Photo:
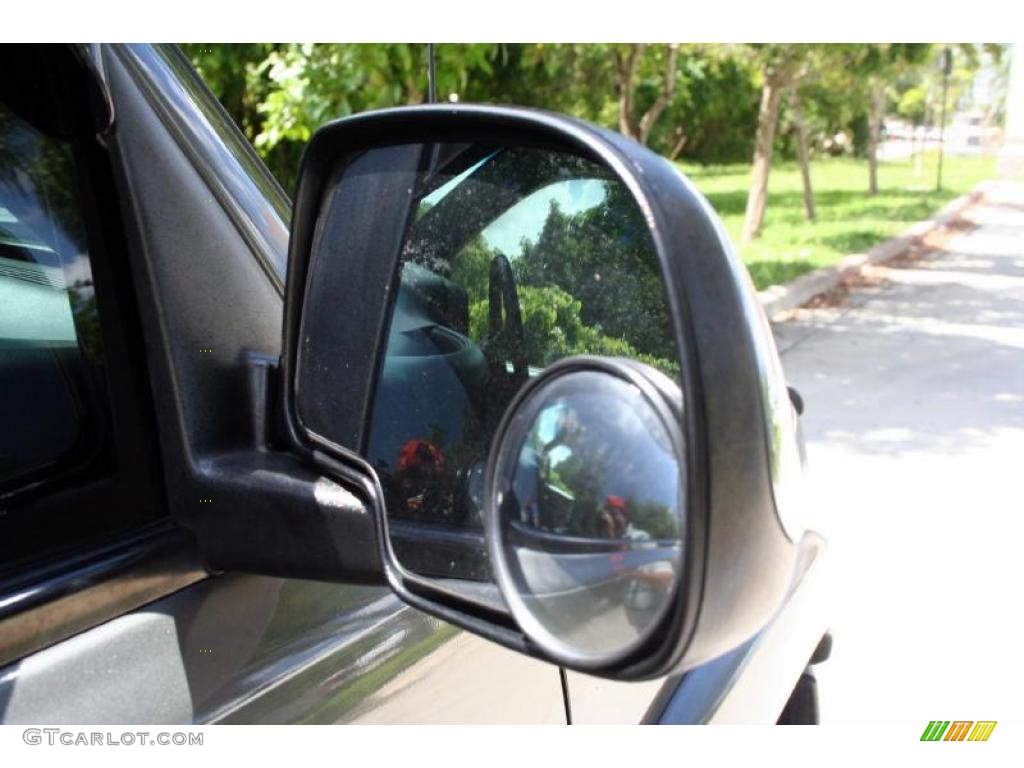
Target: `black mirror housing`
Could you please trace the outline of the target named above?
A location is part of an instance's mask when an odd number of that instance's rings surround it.
[[[355,493],[373,510],[379,554],[389,585],[409,604],[521,652],[612,679],[644,679],[695,666],[740,645],[766,624],[790,588],[800,554],[800,531],[784,524],[777,497],[777,453],[788,434],[775,426],[796,418],[763,395],[778,364],[774,346],[746,274],[708,203],[669,162],[619,135],[570,118],[533,110],[472,105],[409,107],[368,113],[327,124],[315,134],[303,159],[292,221],[282,363],[284,423],[290,446]],[[368,429],[398,293],[399,253],[426,190],[418,190],[425,167],[441,165],[467,146],[527,148],[578,158],[627,190],[656,254],[674,345],[680,407],[673,427],[682,445],[681,481],[685,486],[681,566],[669,608],[629,651],[604,663],[560,657],[525,630],[496,589],[454,589],[450,580],[427,577],[404,567],[395,554],[379,469],[367,460]],[[423,278],[421,295],[457,340],[468,333],[469,299],[442,279]],[[519,387],[528,367],[509,346],[509,380]],[[498,320],[515,316],[519,308],[506,299]],[[462,173],[469,173],[491,155],[480,151]],[[500,294],[501,265],[492,269],[491,287]]]

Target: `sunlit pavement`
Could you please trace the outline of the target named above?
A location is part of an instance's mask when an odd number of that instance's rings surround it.
[[[883,270],[884,282],[855,292],[843,307],[800,312],[775,328],[787,376],[803,395],[815,523],[830,539],[834,578],[833,657],[817,669],[822,722],[906,720],[924,727],[930,719],[1012,720],[1024,714],[1021,686],[1024,681],[1024,348],[1024,184],[1001,183],[966,215],[976,228],[954,236],[942,250],[908,268]]]

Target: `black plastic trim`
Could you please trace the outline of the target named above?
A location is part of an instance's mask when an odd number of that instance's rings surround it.
[[[210,143],[198,144],[196,129],[192,122],[205,118],[183,98],[179,97],[174,77],[168,71],[167,59],[177,59],[182,67],[197,77],[177,46],[163,46],[164,51],[151,46],[116,46],[119,61],[128,69],[153,110],[215,195],[218,202],[249,246],[253,255],[277,291],[283,295],[282,265],[273,263],[271,255],[282,250],[263,220],[271,210],[276,216],[276,207],[266,199],[266,211],[246,210],[241,203],[237,181],[223,171],[223,159],[210,157],[211,147]],[[286,207],[288,198],[276,180],[267,172],[267,183],[279,199],[281,207]],[[240,136],[239,145],[253,155],[252,159],[257,167],[262,167],[262,161],[256,157],[247,139]],[[223,114],[224,124],[237,129],[218,101],[211,96],[211,105]],[[205,90],[206,86],[199,81],[195,86]],[[224,151],[217,147],[212,147],[223,155]],[[288,221],[281,221],[286,228]]]
[[[208,167],[223,160],[228,170],[241,167],[216,136],[204,135],[206,143],[191,148],[182,135],[194,129],[187,120],[207,118],[164,99],[165,91],[182,98],[185,86],[167,60],[168,52],[151,47],[113,45],[102,49],[109,88],[117,109],[117,123],[108,140],[115,163],[115,178],[128,234],[132,274],[143,327],[170,517],[195,534],[207,568],[329,581],[379,584],[383,581],[373,521],[364,500],[287,451],[277,450],[275,419],[266,415],[278,393],[273,366],[281,336],[280,274],[274,280],[274,264],[284,264],[284,232],[262,252],[238,223],[248,204],[274,214],[263,185],[240,171],[230,186]]]

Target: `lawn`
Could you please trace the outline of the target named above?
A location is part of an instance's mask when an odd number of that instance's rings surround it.
[[[971,189],[976,183],[994,176],[995,159],[991,157],[945,157],[942,192],[935,192],[937,154],[925,157],[919,176],[913,160],[881,162],[879,169],[879,192],[875,197],[867,195],[867,161],[835,157],[813,161],[811,171],[818,220],[812,223],[804,220],[800,175],[796,163],[776,163],[771,170],[766,218],[761,238],[739,249],[758,289],[786,281],[819,267],[830,265],[849,254],[866,251],[874,245],[896,235],[915,222],[930,216],[949,200]],[[700,166],[682,164],[682,169],[705,195],[722,218],[734,243],[739,243],[749,185],[750,165]]]

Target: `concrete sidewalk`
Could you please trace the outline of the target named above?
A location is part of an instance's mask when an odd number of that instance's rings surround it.
[[[805,423],[816,524],[830,539],[835,572],[834,657],[818,669],[823,722],[906,720],[920,731],[930,719],[1011,719],[1023,714],[1019,689],[1024,680],[1020,643],[1021,586],[1024,582],[1024,291],[1024,184],[997,183],[963,216],[976,227],[950,238],[943,250],[906,267],[872,267],[878,284],[853,291],[844,307],[801,311],[775,328],[787,375],[806,399]]]

